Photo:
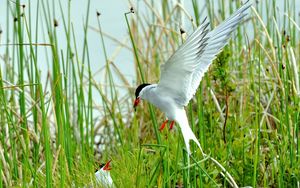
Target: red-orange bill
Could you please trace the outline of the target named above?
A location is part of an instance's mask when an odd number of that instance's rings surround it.
[[[141,98],[140,100],[140,97],[139,97],[135,99],[134,104],[134,108],[136,112],[136,108],[140,102]]]
[[[110,162],[113,160],[109,160],[105,165],[103,168],[104,172],[106,169],[107,171],[111,170],[110,166]]]

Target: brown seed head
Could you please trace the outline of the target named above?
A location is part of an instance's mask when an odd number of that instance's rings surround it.
[[[130,9],[131,14],[132,13],[134,13],[134,8],[132,6]]]
[[[59,25],[57,20],[55,18],[54,21],[54,27],[58,27],[58,25]]]
[[[181,35],[185,33],[186,33],[181,27],[180,30]]]
[[[97,11],[96,14],[98,18],[101,14],[101,13]]]

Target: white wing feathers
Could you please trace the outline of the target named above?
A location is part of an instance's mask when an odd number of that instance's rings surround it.
[[[205,20],[201,25],[192,35],[188,37],[184,44],[180,46],[172,56],[168,60],[165,64],[161,65],[161,76],[160,81],[157,88],[159,92],[164,93],[165,97],[167,95],[174,99],[178,104],[182,104],[182,101],[188,102],[189,100],[187,97],[187,92],[189,89],[192,78],[191,76],[194,71],[198,65],[197,60],[199,57],[199,52],[203,51],[204,47],[208,44],[205,42],[209,39],[206,36],[209,30],[208,27],[209,23]]]
[[[179,106],[186,106],[196,92],[202,78],[212,62],[225,45],[226,45],[231,34],[236,28],[246,14],[245,11],[252,5],[247,2],[232,15],[216,28],[210,32],[208,28],[209,22],[205,19],[203,22],[187,39],[175,52],[167,61],[165,64],[161,66],[161,78],[157,88],[163,93],[174,99]]]
[[[217,55],[227,43],[231,33],[235,30],[242,19],[246,14],[244,12],[252,5],[246,3],[235,12],[232,16],[227,19],[215,29],[213,31],[209,32],[207,37],[209,38],[207,42],[208,44],[205,49],[198,61],[199,65],[194,72],[193,72],[191,85],[188,98],[191,99],[195,93],[205,72],[207,71],[210,65]]]

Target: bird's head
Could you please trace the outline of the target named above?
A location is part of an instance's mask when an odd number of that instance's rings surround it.
[[[111,169],[110,164],[112,160],[109,160],[107,163],[103,164],[101,164],[100,168],[101,166],[101,170],[106,171],[110,171]]]
[[[133,106],[136,112],[136,107],[137,107],[141,100],[142,92],[145,87],[150,85],[152,85],[148,83],[144,83],[140,85],[136,88],[135,94],[135,98],[136,97],[134,102],[134,106]]]
[[[110,175],[110,171],[111,169],[110,165],[111,161],[110,159],[107,163],[103,164],[100,165],[100,169],[95,171],[95,177],[97,181],[97,183],[102,185],[102,187],[113,187],[113,181]]]
[[[98,166],[100,167],[96,169],[95,171],[96,175],[98,173],[109,172],[111,169],[110,164],[112,160],[110,160],[106,163],[102,163]]]

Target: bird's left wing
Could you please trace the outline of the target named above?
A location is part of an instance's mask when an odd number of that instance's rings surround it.
[[[157,88],[159,92],[166,96],[167,95],[175,100],[180,105],[188,103],[189,99],[187,95],[192,79],[193,72],[195,71],[199,63],[197,62],[207,44],[208,39],[207,34],[209,31],[208,27],[209,23],[206,18],[201,25],[190,35],[187,39],[175,52],[167,61],[165,64],[161,65],[161,75],[159,83]]]

